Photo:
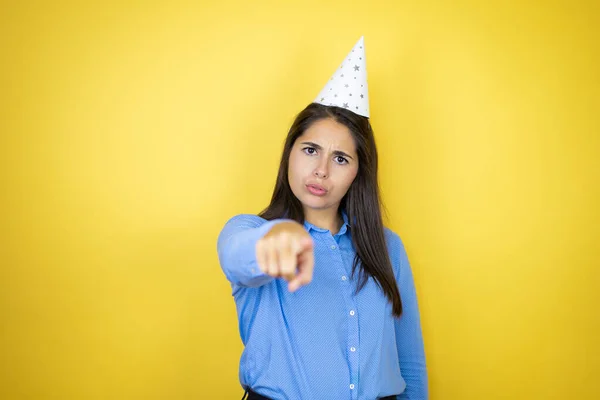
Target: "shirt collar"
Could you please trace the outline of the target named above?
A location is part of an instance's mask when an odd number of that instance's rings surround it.
[[[343,209],[341,212],[343,220],[343,224],[340,229],[338,233],[335,235],[340,235],[340,236],[345,234],[350,226],[348,219],[347,213]],[[323,228],[318,227],[310,223],[305,220],[304,222],[304,226],[309,232],[313,230],[324,233],[329,231],[328,230]]]

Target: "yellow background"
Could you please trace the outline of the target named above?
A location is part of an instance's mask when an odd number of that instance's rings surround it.
[[[600,244],[599,6],[593,1],[522,2],[496,1],[402,2],[382,1],[214,2],[2,2],[0,10],[0,176],[1,180],[0,399],[241,399],[237,370],[241,349],[233,299],[216,257],[216,238],[224,222],[235,213],[260,211],[270,199],[283,140],[295,114],[313,99],[360,36],[365,35],[373,123],[381,155],[381,186],[389,215],[388,224],[403,237],[412,263],[420,299],[432,400],[529,399],[600,399]]]

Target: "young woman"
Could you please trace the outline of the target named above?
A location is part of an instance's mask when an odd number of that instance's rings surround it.
[[[354,81],[352,74],[345,78],[343,72],[348,66],[343,64],[316,100],[299,113],[288,133],[273,195],[269,206],[258,215],[244,214],[235,216],[226,223],[218,238],[218,254],[224,274],[231,283],[238,313],[240,334],[245,347],[240,363],[239,377],[249,399],[325,400],[330,399],[428,399],[427,374],[417,299],[411,270],[404,247],[398,235],[383,225],[378,184],[378,157],[364,93],[366,89],[365,73],[353,84],[355,93],[343,92],[344,79]],[[357,73],[364,64],[364,46],[362,37],[347,58],[363,62],[349,67]]]

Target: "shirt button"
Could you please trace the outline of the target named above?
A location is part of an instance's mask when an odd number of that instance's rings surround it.
[[[344,281],[348,280],[347,279],[347,277],[346,276],[342,276],[341,280],[342,279]]]
[[[355,315],[355,311],[353,310],[351,310],[350,313],[351,316],[354,316]]]
[[[353,385],[355,384],[350,384],[350,386],[349,386],[351,390],[353,390],[355,386]]]
[[[355,352],[356,350],[356,348],[354,347],[352,347],[350,348],[351,352]]]
[[[336,245],[331,245],[331,249],[334,250],[336,249]]]

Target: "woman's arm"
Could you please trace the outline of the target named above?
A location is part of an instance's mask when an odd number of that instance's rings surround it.
[[[244,287],[257,287],[268,283],[275,278],[263,272],[257,263],[256,252],[256,244],[258,240],[267,234],[272,227],[283,220],[274,220],[265,222],[265,220],[255,215],[247,214],[240,214],[230,219],[225,225],[218,237],[217,246],[218,255],[221,267],[227,278],[232,283]]]
[[[401,373],[406,383],[406,389],[397,399],[428,400],[428,378],[424,348],[417,297],[412,271],[404,246],[399,236],[395,235],[398,240],[393,248],[399,268],[397,279],[403,307],[402,315],[395,321],[395,328],[397,348]]]

